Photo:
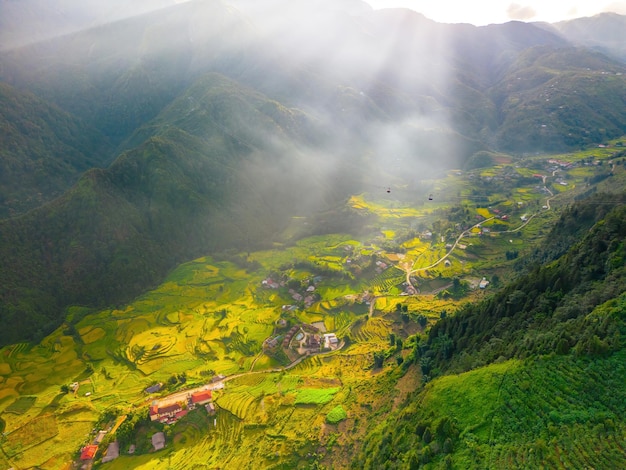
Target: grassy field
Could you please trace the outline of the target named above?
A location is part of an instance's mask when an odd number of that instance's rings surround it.
[[[472,288],[459,297],[436,294],[451,287],[456,277],[467,283],[508,272],[513,262],[504,256],[509,251],[528,252],[541,241],[559,211],[542,209],[548,195],[536,187],[542,180],[532,177],[533,173],[552,174],[547,161],[533,158],[524,168],[515,168],[513,163],[467,173],[456,171],[433,183],[433,201],[419,200],[408,188],[392,192],[386,200],[374,201],[366,194],[352,196],[348,206],[379,216],[368,237],[338,234],[311,237],[271,250],[250,253],[246,264],[234,259],[203,257],[177,267],[160,286],[127,305],[98,312],[70,309],[67,323],[37,345],[17,344],[0,350],[0,410],[5,429],[0,464],[18,467],[62,468],[75,457],[103,413],[114,408],[124,412],[144,410],[153,398],[143,391],[155,382],[166,384],[162,394],[207,382],[213,374],[240,375],[215,394],[219,410],[215,419],[196,411],[166,430],[169,445],[160,453],[121,457],[106,468],[152,468],[158,463],[176,468],[199,462],[218,467],[243,466],[260,456],[265,466],[287,467],[302,460],[311,464],[324,460],[318,449],[353,448],[368,427],[368,419],[391,410],[394,403],[420,384],[403,378],[402,358],[410,354],[410,348],[397,350],[389,342],[392,333],[402,340],[421,332],[445,313],[450,314],[461,304],[481,297],[485,293]],[[435,408],[447,407],[482,455],[489,450],[494,462],[525,461],[524,450],[491,450],[489,437],[507,432],[502,421],[494,421],[494,410],[504,414],[503,399],[520,400],[515,388],[509,388],[509,378],[521,376],[522,364],[509,362],[467,375],[444,378],[430,384],[424,406]],[[344,348],[327,355],[312,355],[288,370],[278,371],[280,361],[263,354],[263,341],[280,331],[279,320],[288,325],[317,322],[347,341]],[[557,171],[569,183],[551,203],[558,208],[559,198],[571,197],[598,168],[580,166]],[[451,249],[451,244],[467,226],[506,212],[511,218],[484,223],[493,230],[480,234],[479,228],[461,239],[464,248]],[[597,464],[596,459],[582,456],[571,457],[570,466]],[[407,270],[421,295],[405,295]],[[373,368],[373,352],[387,354],[382,368]],[[525,213],[535,216],[523,229],[513,233]],[[582,161],[586,154],[550,157],[565,161]],[[565,423],[579,418],[561,414],[553,417]],[[77,383],[75,392],[63,393],[61,387]],[[399,303],[406,307],[404,321],[396,310]],[[449,253],[448,264],[432,265]],[[596,158],[606,158],[605,149],[597,149]],[[274,288],[262,283],[269,278],[278,283]],[[432,239],[421,235],[427,229],[434,231]],[[426,325],[416,323],[419,315],[426,317]],[[514,186],[517,177],[524,178],[522,186]],[[618,462],[618,458],[607,456],[607,462]],[[491,194],[482,194],[486,184]]]

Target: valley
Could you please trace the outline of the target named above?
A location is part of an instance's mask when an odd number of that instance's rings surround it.
[[[217,252],[177,266],[158,287],[125,304],[102,310],[73,306],[63,324],[37,344],[10,344],[0,351],[0,405],[3,436],[0,445],[0,462],[8,468],[68,468],[101,429],[108,430],[99,443],[93,464],[107,468],[202,468],[245,467],[251,460],[266,468],[350,468],[352,457],[370,446],[365,437],[403,408],[406,398],[423,390],[426,409],[457,406],[459,397],[443,404],[434,404],[460,387],[453,381],[471,382],[475,391],[466,400],[484,415],[463,414],[454,426],[476,445],[463,445],[457,458],[495,463],[522,457],[494,444],[508,422],[516,422],[504,400],[520,400],[519,390],[512,386],[528,374],[551,375],[554,370],[548,357],[536,371],[515,358],[460,374],[438,378],[424,366],[420,351],[432,326],[467,305],[489,298],[520,271],[518,261],[545,243],[562,210],[578,198],[597,191],[622,191],[626,174],[621,140],[600,147],[559,155],[540,155],[514,160],[507,157],[482,168],[449,171],[434,179],[367,186],[367,190],[347,198],[343,209],[367,220],[359,233],[306,234],[315,218],[294,217],[269,250]],[[193,391],[211,389],[215,415],[201,407],[165,424],[147,418],[151,403],[182,400]],[[579,359],[564,359],[560,371],[570,377],[584,366]],[[101,465],[106,447],[117,440],[121,456]],[[444,438],[440,447],[431,446],[431,459],[444,465]],[[624,462],[617,444],[608,446],[610,462]],[[163,431],[166,445],[156,452],[151,436]],[[614,378],[603,372],[599,381],[609,389]],[[567,456],[571,465],[588,462],[584,456]],[[494,388],[498,377],[508,377],[505,387]],[[508,416],[492,420],[490,408]],[[609,406],[602,420],[619,409]],[[618,367],[610,357],[605,368]],[[556,458],[544,449],[545,458]]]
[[[511,21],[500,24],[439,23],[408,8],[376,8],[359,0],[144,0],[133,2],[86,0],[0,0],[0,437],[0,470],[157,469],[385,470],[626,469],[626,69],[624,47],[625,17],[616,11],[553,23]],[[507,18],[527,10],[508,7]]]

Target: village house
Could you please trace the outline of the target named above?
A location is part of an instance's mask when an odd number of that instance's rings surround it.
[[[266,288],[273,289],[278,289],[280,286],[277,282],[270,278],[269,278],[262,280],[262,286]]]
[[[263,343],[263,349],[273,350],[277,348],[279,344],[279,340],[280,336],[275,336],[277,337],[268,337]]]
[[[162,383],[158,383],[144,389],[146,390],[144,391],[149,394],[155,393],[160,391],[163,385]]]
[[[328,333],[323,335],[324,339],[324,348],[326,349],[330,349],[332,350],[337,349],[339,343],[338,339],[334,333]]]
[[[107,431],[101,430],[100,430],[94,440],[94,444],[100,444],[103,440],[107,433]]]
[[[181,405],[177,403],[160,407],[157,402],[150,407],[149,414],[151,421],[156,421],[167,422],[172,418],[176,419],[183,410]]]
[[[82,449],[80,458],[82,461],[91,460],[95,457],[96,454],[98,449],[98,445],[87,445]]]
[[[212,399],[212,394],[210,390],[202,391],[192,393],[189,399],[189,407],[192,409],[199,405],[203,405],[209,403]]]
[[[154,450],[157,451],[163,449],[165,446],[165,436],[163,432],[158,432],[153,435],[151,439]]]

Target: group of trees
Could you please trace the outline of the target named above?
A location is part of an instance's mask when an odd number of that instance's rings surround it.
[[[441,320],[431,328],[427,344],[420,349],[420,356],[430,367],[434,365],[439,371],[450,368],[465,369],[470,362],[466,361],[462,366],[460,358],[469,355],[474,358],[472,364],[485,364],[502,357],[526,357],[530,355],[554,353],[566,354],[572,350],[579,354],[604,353],[621,347],[620,331],[624,329],[617,312],[624,301],[622,295],[626,288],[626,248],[623,241],[626,236],[626,206],[618,205],[579,242],[555,262],[547,265],[536,265],[525,274],[509,284],[490,298],[478,304],[468,304],[455,315]],[[588,315],[608,302],[606,306],[597,311],[598,318]],[[450,363],[453,354],[456,359]]]

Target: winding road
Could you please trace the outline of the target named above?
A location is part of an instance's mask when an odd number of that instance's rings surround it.
[[[486,222],[495,219],[495,215],[478,223],[463,231],[457,238],[449,251],[435,262],[428,266],[414,269],[408,266],[408,263],[395,265],[392,266],[406,273],[406,283],[415,289],[410,280],[411,274],[422,271],[434,268],[450,256],[464,237],[470,234],[473,229],[479,227]],[[536,212],[529,217],[518,227],[514,229],[494,232],[491,233],[495,234],[513,233],[519,231],[525,227],[537,214]],[[551,210],[550,201],[556,197],[556,196],[546,185],[547,176],[542,175],[542,179],[544,186],[544,190],[551,195],[546,199],[545,210]],[[370,303],[370,317],[373,313],[376,299],[383,296],[375,296]],[[558,170],[555,170],[551,173],[553,178]],[[412,264],[414,265],[417,260]]]

